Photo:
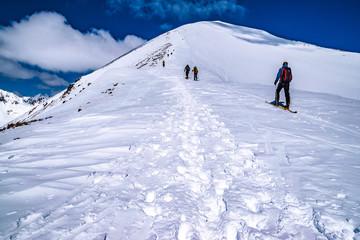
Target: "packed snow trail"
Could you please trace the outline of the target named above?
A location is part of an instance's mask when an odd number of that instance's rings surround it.
[[[240,236],[247,239],[257,235],[271,239],[294,237],[305,239],[316,237],[312,223],[312,209],[285,191],[283,179],[278,179],[270,173],[263,170],[256,162],[256,158],[247,143],[237,144],[230,132],[212,111],[208,106],[199,104],[197,100],[190,93],[181,81],[178,88],[180,103],[170,115],[174,115],[172,126],[174,137],[179,136],[182,148],[177,147],[178,155],[184,162],[184,166],[177,167],[177,171],[184,176],[191,194],[185,199],[189,199],[196,195],[195,201],[185,208],[178,209],[190,209],[194,205],[198,207],[187,216],[182,215],[182,224],[179,229],[179,235],[185,239],[220,239],[224,237],[228,239],[235,239]],[[208,211],[198,211],[205,216],[200,216],[196,219],[191,218],[196,210],[204,208]],[[158,146],[166,146],[167,144],[161,142]],[[283,194],[278,197],[279,191]],[[166,137],[166,133],[161,134]],[[190,217],[190,221],[185,221]]]
[[[354,120],[360,117],[358,109],[360,102],[355,100],[341,98],[324,94],[304,93],[293,90],[293,104],[301,113],[297,115],[291,115],[273,108],[269,108],[263,101],[275,95],[271,88],[265,90],[262,86],[254,84],[244,84],[234,85],[230,88],[223,84],[203,82],[202,86],[195,88],[196,94],[200,99],[205,100],[210,104],[215,112],[219,113],[220,118],[231,130],[236,139],[255,145],[252,149],[258,160],[264,164],[261,168],[270,170],[284,178],[286,182],[286,190],[301,201],[309,205],[313,210],[312,222],[319,232],[329,239],[352,239],[359,234],[360,214],[359,196],[353,184],[358,182],[360,175],[357,159],[360,153],[359,143],[360,137],[359,132]]]

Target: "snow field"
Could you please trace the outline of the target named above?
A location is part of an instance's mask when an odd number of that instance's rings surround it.
[[[48,201],[55,202],[48,207],[29,214],[18,222],[20,229],[15,236],[19,239],[30,238],[92,239],[101,238],[146,239],[145,235],[157,239],[218,239],[222,237],[227,239],[248,238],[260,236],[270,239],[292,236],[298,238],[311,230],[308,217],[309,207],[298,208],[299,203],[288,196],[285,201],[278,195],[284,180],[276,179],[270,172],[266,172],[259,166],[252,150],[246,145],[237,144],[234,137],[208,106],[200,104],[197,99],[193,97],[188,88],[192,82],[183,82],[179,79],[168,79],[176,91],[176,100],[172,95],[164,94],[171,107],[161,116],[160,121],[153,121],[151,128],[156,134],[144,139],[139,146],[131,145],[129,152],[126,147],[118,148],[109,146],[110,138],[105,141],[101,138],[108,135],[112,127],[102,128],[94,125],[90,131],[80,126],[89,126],[94,119],[90,116],[69,119],[72,129],[77,129],[75,134],[88,135],[85,141],[80,138],[71,138],[74,130],[61,131],[53,140],[44,137],[37,142],[28,140],[38,147],[29,146],[34,157],[40,154],[46,154],[47,149],[56,143],[57,150],[52,150],[51,160],[44,159],[40,162],[31,162],[43,166],[58,162],[60,182],[55,185],[54,175],[48,177],[49,183],[56,189],[75,180],[81,185],[67,186],[71,191],[66,194],[62,202],[56,192],[47,194]],[[104,127],[115,118],[103,116],[101,123]],[[43,133],[55,131],[51,127],[34,130]],[[69,181],[64,180],[69,171],[79,171],[79,175],[71,173]],[[59,156],[64,154],[73,156],[67,161]],[[96,153],[89,153],[88,145],[97,149]],[[84,169],[94,169],[92,173],[84,176]],[[101,163],[96,159],[108,159],[107,163]],[[39,172],[38,176],[47,176],[45,168],[43,173]],[[118,137],[114,133],[112,137],[116,142]],[[45,191],[38,186],[40,192]],[[115,156],[121,153],[121,157]]]

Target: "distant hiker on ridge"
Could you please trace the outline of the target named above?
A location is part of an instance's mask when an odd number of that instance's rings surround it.
[[[198,76],[197,78],[198,70],[196,66],[195,65],[192,71],[194,72],[194,81],[198,81]]]
[[[188,74],[189,76],[190,69],[189,65],[186,65],[186,66],[184,70],[186,74],[186,77],[184,78],[188,79]]]
[[[164,60],[162,61],[163,67],[165,67],[165,61]]]
[[[281,89],[284,88],[285,95],[286,99],[286,103],[285,108],[288,109],[290,105],[290,95],[289,91],[290,83],[292,79],[292,74],[290,66],[289,68],[287,62],[284,62],[282,67],[279,70],[274,84],[275,86],[279,80],[279,83],[276,90],[275,101],[275,105],[278,106],[279,104],[279,97]]]

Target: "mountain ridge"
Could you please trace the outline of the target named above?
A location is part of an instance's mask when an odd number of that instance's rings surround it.
[[[43,95],[39,94],[33,97],[20,97],[13,93],[5,91],[0,89],[0,126],[4,125],[9,122],[15,119],[31,109],[32,108],[46,101],[50,97],[47,95]]]
[[[167,59],[175,53],[184,66],[188,63],[194,65],[198,62],[208,63],[208,66],[200,66],[201,76],[206,77],[217,76],[226,82],[231,81],[271,85],[278,69],[283,61],[287,60],[293,69],[294,79],[291,88],[301,90],[333,94],[351,98],[360,99],[360,88],[356,81],[360,75],[355,66],[360,65],[360,54],[338,51],[296,41],[288,40],[277,37],[265,31],[226,23],[218,21],[212,22],[200,22],[185,25],[156,37],[139,47],[120,57],[115,59],[94,72],[80,78],[85,79],[89,76],[95,76],[107,71],[108,68],[141,68],[147,65],[157,65],[162,58],[169,62],[173,60]],[[78,94],[86,90],[88,82],[83,84],[81,80],[78,84],[72,83],[70,87],[72,91],[76,90]],[[178,52],[174,52],[177,46],[170,42],[171,38],[176,39],[180,51],[188,52],[179,56]],[[328,68],[326,61],[335,64],[342,63],[336,68]],[[151,47],[153,42],[163,42],[163,46]],[[319,55],[325,56],[320,62]],[[341,84],[344,88],[333,87]],[[233,60],[237,60],[240,64],[234,64]],[[323,79],[330,75],[333,79]],[[182,66],[178,66],[180,75]],[[232,51],[226,48],[231,45]],[[64,91],[56,96],[64,95]],[[58,97],[53,97],[52,103]],[[208,34],[214,37],[209,39]],[[182,34],[186,34],[186,40]],[[346,78],[346,84],[342,83]],[[188,46],[183,49],[184,44]],[[189,30],[193,33],[188,34]],[[169,47],[170,51],[166,52]],[[349,61],[351,59],[356,61]]]

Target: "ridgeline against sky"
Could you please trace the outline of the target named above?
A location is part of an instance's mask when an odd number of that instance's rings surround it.
[[[187,23],[204,20],[217,20],[264,30],[283,38],[301,41],[325,47],[354,52],[360,52],[360,46],[357,41],[360,37],[360,1],[353,0],[341,1],[337,0],[309,1],[295,1],[275,0],[271,1],[253,0],[238,1],[234,0],[224,0],[220,1],[210,0],[191,1],[177,0],[158,0],[146,1],[142,0],[72,1],[32,1],[16,0],[14,1],[2,1],[0,9],[0,89],[15,92],[20,95],[34,95],[40,93],[46,93],[52,95],[64,89],[67,85],[78,77],[102,66],[113,59],[142,44],[146,41],[176,27]]]

